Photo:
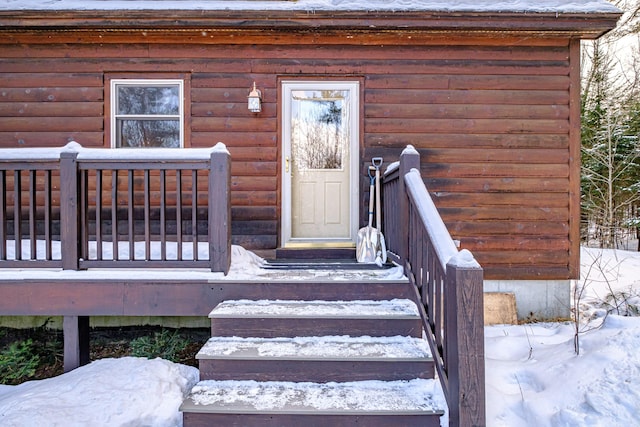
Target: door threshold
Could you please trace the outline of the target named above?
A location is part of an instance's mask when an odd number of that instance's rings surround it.
[[[316,259],[312,260],[296,259],[283,259],[279,260],[267,260],[266,264],[261,268],[268,270],[324,270],[337,272],[340,271],[354,271],[385,270],[392,267],[392,264],[385,264],[381,266],[371,263],[359,263],[354,259],[334,259],[328,260]]]
[[[356,257],[356,249],[352,247],[346,248],[342,247],[332,248],[276,248],[276,260],[286,259],[287,260],[353,260],[355,263]]]

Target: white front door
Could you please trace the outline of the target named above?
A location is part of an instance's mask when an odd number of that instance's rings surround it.
[[[359,82],[304,81],[286,81],[282,83],[283,104],[282,124],[283,146],[282,172],[283,180],[283,207],[282,242],[284,247],[301,246],[354,246],[356,237],[358,212],[358,183],[357,176],[359,152]]]

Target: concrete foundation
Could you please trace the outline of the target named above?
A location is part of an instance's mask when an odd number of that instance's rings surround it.
[[[484,285],[484,292],[490,292],[511,293],[515,294],[516,299],[517,315],[519,321],[536,320],[548,320],[567,319],[571,317],[571,280],[531,280],[527,281],[503,280],[485,280]]]
[[[168,328],[206,328],[210,327],[210,320],[206,317],[184,317],[168,316],[164,317],[152,316],[90,316],[90,327],[116,327],[139,326],[162,326]],[[62,329],[63,323],[63,316],[0,316],[0,327],[17,328],[33,328],[40,327],[46,324],[47,327],[53,329]]]

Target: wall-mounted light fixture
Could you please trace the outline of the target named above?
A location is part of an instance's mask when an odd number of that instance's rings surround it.
[[[256,84],[257,83],[253,82],[253,87],[250,92],[248,96],[248,110],[254,113],[258,113],[261,112],[261,91],[256,88]]]

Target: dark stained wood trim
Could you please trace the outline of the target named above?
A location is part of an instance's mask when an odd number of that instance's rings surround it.
[[[486,410],[485,393],[476,392],[485,388],[483,289],[483,269],[466,268],[448,264],[447,269],[444,300],[446,305],[444,312],[444,323],[446,339],[444,356],[449,382],[449,421],[451,426],[481,426],[486,424]]]
[[[361,381],[373,378],[380,380],[409,380],[417,378],[434,378],[433,361],[421,359],[416,361],[401,360],[390,361],[361,360],[323,360],[317,359],[305,360],[287,359],[283,360],[275,359],[234,359],[216,358],[199,358],[200,380],[245,380],[268,381],[308,381],[319,382],[342,381]],[[357,362],[357,369],[353,368]]]
[[[195,427],[228,426],[259,427],[301,426],[310,427],[352,427],[356,425],[363,425],[369,427],[440,427],[440,412],[427,412],[422,414],[385,415],[384,413],[372,413],[353,415],[337,414],[318,411],[300,414],[284,413],[273,414],[268,412],[263,414],[257,413],[242,414],[230,413],[212,413],[184,411],[184,425]]]
[[[581,100],[580,63],[581,65],[580,52],[581,49],[579,40],[572,40],[570,46],[570,78],[571,82],[570,89],[570,124],[569,169],[570,173],[569,196],[569,213],[570,219],[569,242],[569,274],[571,279],[580,279],[580,236],[581,162]]]
[[[62,268],[66,270],[77,270],[79,266],[79,241],[80,237],[79,232],[79,206],[78,181],[77,152],[62,152],[60,156],[60,179],[62,183],[60,191],[60,211],[61,223],[60,227],[61,239],[63,243],[62,252]]]
[[[74,280],[50,278],[21,280],[0,280],[0,315],[125,316],[207,316],[216,305],[225,300],[240,299],[297,299],[344,300],[410,298],[413,293],[408,282],[320,281],[275,282],[270,280],[258,281],[194,280],[187,277],[180,281],[135,279],[124,280],[109,278],[100,279],[90,278],[83,279],[84,272],[79,272]]]
[[[100,57],[96,45],[107,54],[112,46],[121,43],[129,43],[165,45],[175,44],[178,40],[182,43],[212,46],[234,44],[238,46],[247,45],[278,46],[296,44],[300,46],[332,46],[357,43],[362,46],[486,46],[498,43],[510,46],[530,45],[535,46],[557,46],[565,44],[567,35],[555,34],[545,34],[543,38],[536,34],[522,33],[492,33],[482,32],[464,35],[442,31],[438,32],[408,32],[400,34],[387,32],[371,34],[347,34],[343,31],[340,35],[313,34],[309,37],[303,37],[292,32],[276,34],[267,31],[243,32],[241,40],[236,39],[237,33],[205,30],[182,31],[178,34],[167,34],[155,33],[150,35],[142,31],[126,32],[78,31],[61,31],[50,30],[46,32],[29,30],[23,31],[4,30],[0,28],[0,44],[11,50],[11,46],[20,45],[44,45],[48,43],[71,43],[90,48]]]
[[[269,329],[265,328],[266,318],[259,317],[241,318],[218,318],[212,321],[212,336],[222,336],[226,337],[241,336],[246,336],[268,338],[310,336],[334,336],[343,334],[346,322],[349,324],[349,333],[353,336],[362,336],[366,335],[378,337],[401,335],[400,336],[422,337],[422,325],[419,317],[410,317],[399,319],[370,319],[364,318],[348,319],[339,315],[324,319],[320,324],[316,318],[269,317]]]
[[[208,231],[209,241],[209,259],[212,271],[222,271],[226,275],[229,271],[231,263],[231,246],[232,242],[231,217],[231,157],[227,150],[219,149],[211,153],[210,163],[208,203],[209,219]]]
[[[469,35],[475,32],[512,32],[551,33],[587,37],[597,37],[614,27],[621,13],[583,13],[465,12],[401,12],[349,11],[277,11],[247,10],[243,11],[217,10],[163,10],[161,14],[156,10],[104,10],[82,10],[56,11],[55,15],[48,11],[32,11],[5,11],[0,13],[0,26],[9,29],[38,29],[49,28],[64,31],[82,29],[96,30],[108,35],[110,30],[128,31],[146,36],[159,33],[170,34],[186,30],[196,30],[189,35],[193,37],[198,31],[200,40],[225,30],[263,32],[275,39],[274,35],[295,31],[310,31],[319,33],[340,34],[346,30],[350,33],[378,33],[388,31],[399,33],[418,30],[435,32],[446,31]]]

